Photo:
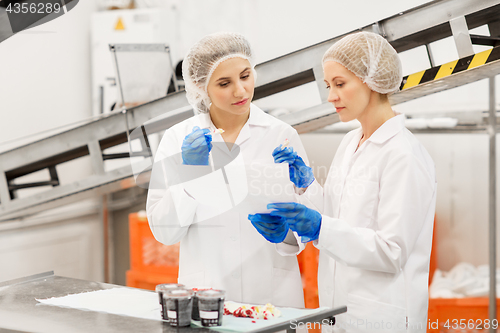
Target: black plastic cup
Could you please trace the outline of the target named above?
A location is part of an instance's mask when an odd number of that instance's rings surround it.
[[[223,290],[209,289],[211,290],[201,290],[197,292],[199,312],[202,326],[221,326],[223,319],[224,309],[225,291]]]
[[[164,293],[163,297],[167,310],[167,315],[169,319],[169,324],[172,326],[184,327],[185,326],[190,326],[192,313],[192,307],[194,292],[193,290],[184,288],[177,288],[168,290]]]
[[[200,291],[213,289],[209,287],[193,287],[192,289],[195,293],[193,298],[193,302],[192,319],[198,321],[200,321],[199,311],[198,304],[198,300],[197,293]]]
[[[171,283],[167,283],[169,284],[160,284],[156,286],[155,290],[158,294],[159,298],[159,302],[161,306],[161,309],[162,319],[168,321],[167,310],[165,306],[164,307],[163,295],[167,290],[172,289],[183,287],[185,286],[181,284]]]

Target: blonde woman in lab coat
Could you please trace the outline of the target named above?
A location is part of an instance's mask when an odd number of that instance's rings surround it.
[[[404,125],[404,115],[394,114],[386,94],[398,90],[402,78],[400,61],[396,52],[384,38],[372,33],[362,32],[346,36],[331,47],[323,57],[324,81],[329,92],[328,101],[334,105],[342,123],[357,119],[362,127],[347,133],[335,154],[322,194],[308,188],[302,197],[303,203],[314,204],[317,210],[295,203],[280,203],[267,205],[273,210],[270,215],[279,218],[306,241],[311,241],[320,251],[318,278],[320,305],[332,307],[347,305],[347,313],[337,316],[335,325],[323,329],[338,332],[426,332],[428,300],[428,277],[436,196],[435,165],[425,149]],[[290,154],[285,149],[275,156],[277,162],[287,162]]]
[[[165,132],[156,155],[147,202],[147,213],[151,230],[158,241],[168,245],[180,242],[179,275],[178,282],[189,286],[205,286],[226,290],[226,299],[238,302],[304,308],[301,277],[295,254],[305,247],[288,228],[265,229],[264,223],[253,223],[237,209],[238,201],[229,207],[223,205],[223,192],[229,190],[230,196],[236,201],[238,189],[247,185],[234,180],[234,175],[241,171],[241,167],[256,161],[276,166],[272,154],[274,149],[287,138],[305,159],[294,164],[304,169],[299,186],[306,188],[314,179],[311,169],[305,166],[307,159],[297,132],[289,125],[265,113],[251,102],[253,97],[255,74],[250,45],[243,36],[233,33],[217,33],[205,37],[192,47],[183,62],[183,75],[188,100],[198,114],[172,127]],[[290,174],[294,169],[293,162],[290,166]],[[279,253],[289,253],[285,257]],[[304,177],[310,181],[303,182]]]

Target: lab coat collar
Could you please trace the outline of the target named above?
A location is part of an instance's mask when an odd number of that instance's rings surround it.
[[[258,126],[262,126],[266,127],[271,125],[270,124],[268,118],[266,115],[266,113],[257,106],[251,103],[250,108],[250,115],[248,120],[248,124],[251,125]]]
[[[266,127],[271,125],[265,112],[255,105],[251,103],[250,108],[250,113],[249,118],[241,130],[236,140],[235,144],[240,145],[244,142],[250,138],[251,134],[250,130],[250,126],[262,126]],[[216,128],[211,119],[209,113],[204,113],[199,115],[200,128],[208,128],[210,131],[214,131]],[[223,142],[223,139],[221,135],[213,135],[213,142]],[[230,153],[228,149],[225,153]]]
[[[366,140],[377,144],[381,144],[388,140],[401,131],[405,127],[404,122],[406,117],[402,114],[399,114],[391,118],[384,123]]]
[[[244,142],[250,138],[251,134],[250,130],[250,126],[261,126],[265,127],[270,126],[269,120],[264,111],[263,112],[260,108],[253,104],[250,104],[250,113],[249,118],[247,122],[241,130],[235,143],[238,145],[240,145]]]
[[[200,124],[200,128],[207,128],[211,131],[214,131],[216,128],[214,124],[212,122],[209,113],[202,113],[198,115]]]
[[[247,122],[244,127],[248,124],[248,125],[259,126],[263,126],[265,127],[270,126],[269,120],[266,116],[266,113],[257,106],[251,103],[250,108],[250,113],[249,118]],[[200,124],[200,128],[207,128],[212,131],[217,129],[211,120],[209,113],[201,113],[199,116]]]

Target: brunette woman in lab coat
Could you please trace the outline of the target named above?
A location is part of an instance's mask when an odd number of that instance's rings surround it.
[[[261,304],[271,303],[276,306],[304,307],[302,284],[296,255],[304,246],[288,228],[276,229],[262,237],[259,224],[252,225],[248,218],[237,209],[239,189],[248,185],[235,179],[244,166],[256,161],[276,166],[272,154],[273,150],[287,138],[305,159],[296,162],[303,165],[303,172],[297,186],[304,188],[310,185],[314,180],[311,169],[305,166],[307,158],[297,132],[289,125],[269,115],[251,103],[254,92],[255,71],[249,42],[242,36],[234,33],[217,33],[205,37],[192,47],[183,62],[183,74],[187,99],[198,114],[173,126],[165,132],[156,155],[147,202],[147,213],[151,230],[158,241],[168,245],[180,242],[179,276],[177,282],[190,286],[204,286],[226,290],[226,300],[246,303]],[[224,204],[225,200],[234,201],[228,206]],[[222,135],[217,129],[224,129]]]
[[[270,215],[256,214],[268,220],[273,216],[275,225],[286,224],[306,241],[311,241],[320,251],[318,278],[320,305],[332,307],[347,305],[347,313],[338,316],[335,325],[324,328],[336,332],[426,332],[428,300],[428,278],[436,194],[435,165],[425,149],[404,124],[404,115],[398,115],[392,110],[387,95],[398,90],[402,79],[401,66],[397,53],[384,38],[374,33],[360,32],[343,38],[326,51],[322,61],[326,88],[329,92],[328,101],[333,104],[342,122],[358,119],[362,127],[352,131],[345,136],[336,152],[322,194],[309,188],[301,197],[302,203],[316,206],[316,211],[298,203],[280,203],[267,205],[273,210]],[[297,155],[286,148],[275,150],[276,162],[286,162]]]

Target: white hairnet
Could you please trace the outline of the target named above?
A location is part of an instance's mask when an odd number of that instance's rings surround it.
[[[195,108],[195,112],[208,113],[211,102],[207,92],[207,86],[211,76],[219,64],[228,59],[238,57],[248,60],[253,68],[251,47],[248,41],[242,35],[235,33],[222,32],[208,35],[203,38],[192,47],[183,61],[182,66],[182,73],[185,84],[186,95],[189,103]]]
[[[387,94],[396,91],[400,86],[402,79],[402,66],[398,55],[394,48],[388,43],[386,39],[377,34],[369,32],[360,32],[346,36],[334,44],[325,52],[322,62],[323,64],[328,61],[334,61],[342,65],[363,81],[372,90],[382,94]]]

